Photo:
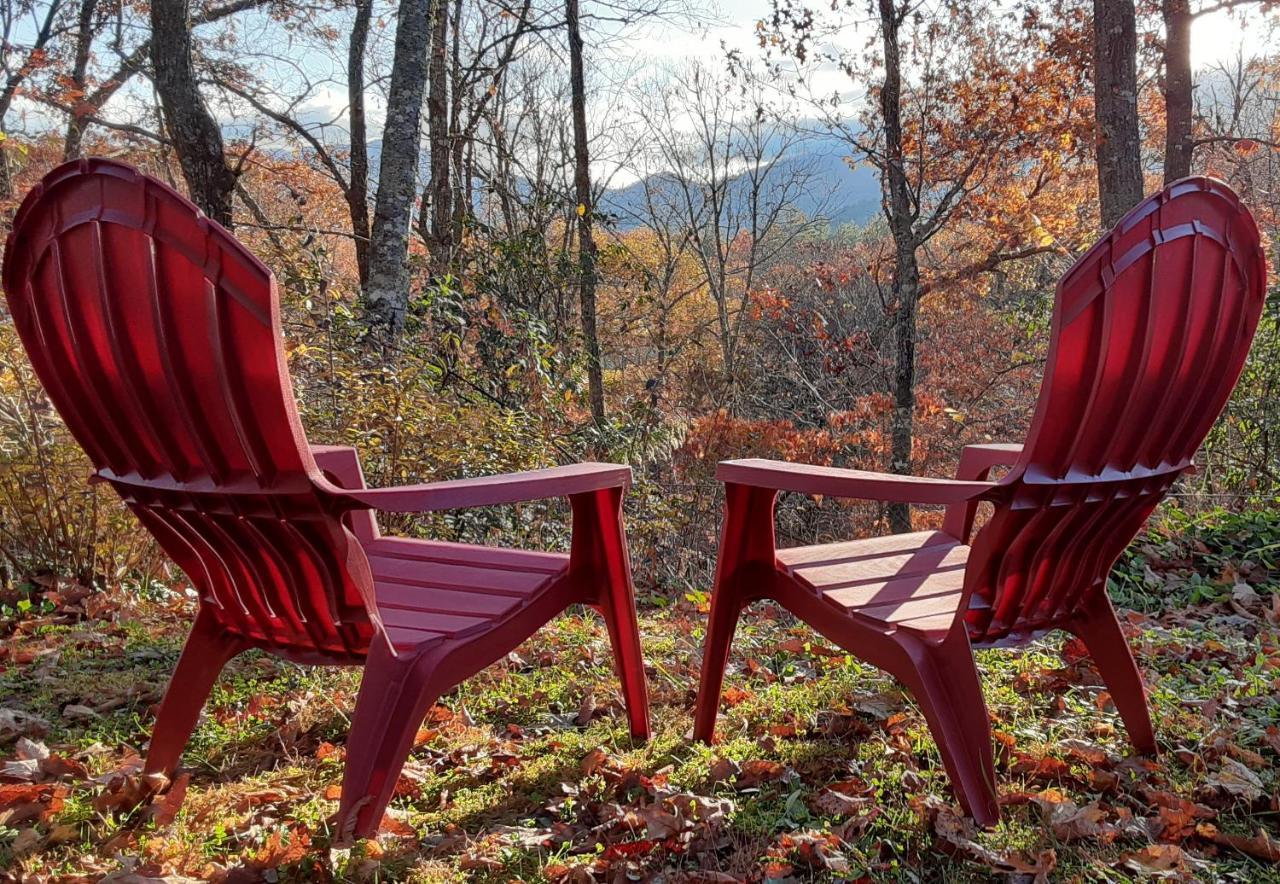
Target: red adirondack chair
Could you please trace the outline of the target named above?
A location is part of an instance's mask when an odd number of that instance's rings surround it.
[[[634,736],[648,736],[647,698],[621,508],[630,468],[611,464],[584,464],[517,474],[366,490],[354,448],[308,446],[296,409],[283,352],[276,284],[270,272],[224,229],[168,186],[118,162],[94,159],[69,163],[54,170],[24,199],[8,241],[2,278],[13,320],[47,393],[94,465],[96,479],[108,482],[186,574],[199,594],[198,614],[159,712],[145,767],[153,773],[173,771],[222,666],[238,652],[257,647],[297,663],[366,665],[351,731],[339,818],[339,839],[375,832],[426,710],[440,694],[500,658],[564,608],[575,603],[591,604],[605,616]],[[501,504],[560,496],[570,499],[575,526],[569,555],[380,536],[372,511],[417,512]]]
[[[761,460],[724,461],[717,474],[726,484],[726,510],[695,722],[695,737],[712,739],[729,644],[742,606],[756,599],[773,598],[843,648],[900,679],[920,704],[962,805],[980,824],[992,825],[999,816],[989,723],[971,646],[1019,645],[1050,630],[1064,629],[1084,640],[1138,751],[1156,752],[1142,680],[1105,590],[1111,566],[1177,478],[1192,467],[1192,457],[1226,402],[1242,368],[1263,304],[1266,269],[1255,222],[1230,189],[1218,181],[1193,177],[1176,183],[1137,206],[1066,274],[1058,286],[1047,367],[1034,417],[1024,445],[970,445],[963,451],[956,480],[929,479]],[[833,544],[775,549],[774,506],[779,491],[948,506],[942,529]],[[977,505],[989,500],[994,514],[969,543]],[[995,466],[1011,467],[997,483],[986,479]]]

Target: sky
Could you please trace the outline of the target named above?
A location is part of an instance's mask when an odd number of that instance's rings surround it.
[[[760,53],[756,23],[772,14],[772,0],[690,0],[700,4],[699,13],[705,24],[690,28],[663,22],[648,24],[630,31],[627,39],[610,48],[622,62],[642,71],[645,66],[676,65],[697,59],[714,69],[725,67],[725,49],[739,49],[746,58],[758,57]],[[1257,23],[1258,16],[1222,11],[1195,19],[1192,31],[1192,65],[1194,70],[1203,70],[1231,60],[1243,49],[1246,58],[1261,51],[1267,39],[1280,39],[1280,32],[1271,32],[1270,38]],[[840,95],[855,102],[859,98],[850,92],[852,83],[832,65],[806,71],[809,95]],[[612,186],[627,185],[638,178],[636,172],[599,158],[599,174],[605,174]],[[850,45],[861,45],[867,35],[850,28],[843,35]]]
[[[748,59],[759,55],[755,23],[771,13],[771,0],[687,0],[700,23],[694,25],[657,21],[629,30],[624,38],[597,50],[596,64],[621,64],[635,81],[647,69],[673,65],[697,59],[723,69],[725,48],[741,50]],[[298,109],[307,120],[336,122],[341,129],[346,110],[345,47],[342,40],[317,52],[316,45],[300,46],[265,15],[256,23],[251,15],[243,17],[237,27],[244,38],[245,63],[280,64],[279,55],[291,56],[278,73],[280,83],[298,77],[311,82],[311,94]],[[1231,59],[1243,47],[1246,56],[1258,52],[1268,39],[1280,39],[1276,31],[1268,33],[1260,23],[1261,14],[1220,12],[1196,19],[1192,35],[1193,67],[1199,70]],[[370,90],[367,100],[371,131],[376,138],[382,124],[383,102],[379,90]],[[814,76],[813,92],[823,94],[849,89],[849,82],[835,71],[829,73],[830,84],[822,82],[823,71]],[[63,121],[47,119],[48,109],[33,105],[20,108],[28,113],[28,128],[41,128],[50,124],[60,128]],[[150,106],[150,91],[139,83],[124,91],[119,100],[143,100]],[[387,51],[392,29],[390,20],[375,36]],[[234,130],[233,109],[215,106],[215,112]],[[627,101],[626,90],[608,97],[610,102]],[[265,51],[255,59],[254,45],[263,46]],[[342,133],[331,130],[327,138],[342,137]],[[848,40],[861,42],[863,38],[849,33]],[[393,9],[393,0],[386,0],[387,10]],[[379,72],[370,71],[370,80]]]
[[[631,27],[622,38],[602,47],[587,47],[597,57],[588,61],[601,65],[616,64],[627,71],[626,81],[644,77],[644,71],[700,59],[716,69],[725,67],[725,49],[739,49],[747,59],[759,56],[756,23],[771,14],[771,0],[686,0],[699,23],[693,25],[660,20]],[[244,31],[272,49],[260,59],[263,64],[279,66],[270,55],[285,54],[292,56],[287,64],[277,68],[278,83],[294,79],[300,70],[312,84],[312,95],[300,107],[302,117],[311,121],[339,120],[345,116],[347,99],[344,79],[345,45],[334,45],[331,52],[316,52],[314,46],[279,53],[281,44],[269,34],[277,27],[265,16],[260,24],[246,24]],[[1260,27],[1251,27],[1248,16],[1221,12],[1196,19],[1192,33],[1193,67],[1199,70],[1232,57],[1243,46],[1247,55],[1258,50],[1267,38]],[[813,94],[828,94],[849,89],[849,81],[838,72],[818,70],[809,74]],[[384,105],[381,91],[370,90],[366,100],[372,132],[380,130]],[[390,26],[374,38],[383,41],[383,53],[389,52]],[[607,97],[608,104],[627,101],[626,89]],[[862,38],[849,31],[847,40],[861,42]],[[222,115],[226,109],[214,109]]]
[[[706,17],[720,22],[704,29],[693,30],[671,27],[654,27],[633,41],[631,49],[635,55],[677,60],[691,57],[714,58],[722,56],[721,43],[733,48],[756,48],[755,23],[771,13],[771,0],[710,0],[702,5]],[[1219,12],[1195,19],[1192,33],[1192,65],[1196,70],[1231,59],[1243,44],[1247,55],[1260,49],[1267,37],[1256,25],[1258,14]]]

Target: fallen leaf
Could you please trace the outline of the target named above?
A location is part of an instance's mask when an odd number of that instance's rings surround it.
[[[39,832],[34,828],[27,828],[19,832],[17,836],[9,845],[8,850],[16,857],[20,857],[35,851],[43,840]]]
[[[166,827],[172,823],[183,803],[191,779],[190,774],[184,772],[178,775],[169,787],[162,800],[158,802],[149,809],[149,815],[158,828]]]
[[[1107,814],[1096,801],[1080,807],[1051,789],[1031,799],[1040,809],[1055,838],[1061,841],[1068,842],[1110,834],[1114,835],[1114,830],[1110,830],[1103,824]]]
[[[26,736],[30,737],[41,736],[49,731],[49,722],[39,716],[19,710],[10,708],[0,708],[0,742],[7,742],[18,737]]]
[[[601,747],[597,747],[590,752],[585,756],[580,764],[580,769],[584,775],[589,775],[605,767],[609,761],[609,754]]]
[[[1206,779],[1206,785],[1219,789],[1234,797],[1250,802],[1261,796],[1264,786],[1257,774],[1235,759],[1229,758],[1223,760],[1220,770]]]
[[[79,704],[69,704],[62,709],[62,716],[68,720],[77,721],[86,721],[100,718],[99,713],[89,707]]]
[[[19,760],[41,760],[49,757],[51,751],[41,742],[34,741],[24,736],[18,739],[15,745],[15,754]]]
[[[1199,825],[1196,830],[1198,835],[1217,844],[1231,848],[1254,858],[1273,863],[1280,863],[1280,842],[1270,836],[1265,830],[1259,829],[1257,836],[1251,837],[1223,833],[1212,824],[1205,823]]]
[[[730,780],[737,776],[740,770],[739,765],[731,760],[724,758],[717,758],[711,766],[709,771],[712,782],[721,782]]]
[[[1152,874],[1184,870],[1186,865],[1186,854],[1179,846],[1171,844],[1154,844],[1132,853],[1122,856],[1121,865],[1137,872]]]
[[[745,789],[754,787],[766,782],[775,781],[783,778],[789,770],[782,764],[775,761],[760,759],[744,761],[740,766],[740,771],[736,783],[737,789]]]

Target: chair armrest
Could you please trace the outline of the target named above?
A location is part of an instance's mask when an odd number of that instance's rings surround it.
[[[327,474],[341,486],[348,489],[364,488],[365,484],[357,451],[352,446],[309,445],[314,460],[321,471]]]
[[[365,489],[366,485],[357,450],[350,446],[335,446],[311,445],[310,450],[314,460],[326,479],[343,489]],[[352,509],[343,516],[343,520],[361,542],[368,544],[381,535],[374,512],[363,509]]]
[[[956,472],[956,479],[967,481],[987,481],[992,467],[1013,465],[1021,455],[1023,445],[1019,443],[978,443],[967,445],[963,448]],[[958,502],[948,507],[943,520],[942,531],[964,542],[968,543],[977,509],[977,500]]]
[[[716,478],[727,483],[809,494],[890,502],[929,504],[949,504],[978,499],[996,486],[993,482],[913,477],[761,459],[747,459],[720,462]]]
[[[955,478],[961,480],[985,480],[991,469],[997,466],[1009,466],[1015,463],[1020,456],[1023,448],[1022,443],[979,443],[966,445],[962,451]]]
[[[577,495],[613,488],[628,488],[631,481],[630,466],[600,463],[584,463],[540,470],[378,489],[345,489],[335,486],[325,489],[335,496],[357,507],[366,507],[385,512],[411,513],[488,506]]]

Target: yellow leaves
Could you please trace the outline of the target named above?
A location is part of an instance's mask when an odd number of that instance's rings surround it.
[[[1055,243],[1056,239],[1036,218],[1036,222],[1032,230],[1032,238],[1038,246],[1045,247],[1051,246]]]
[[[587,209],[586,205],[582,203],[579,203],[576,208],[576,212],[579,217],[583,217],[586,213]]]

